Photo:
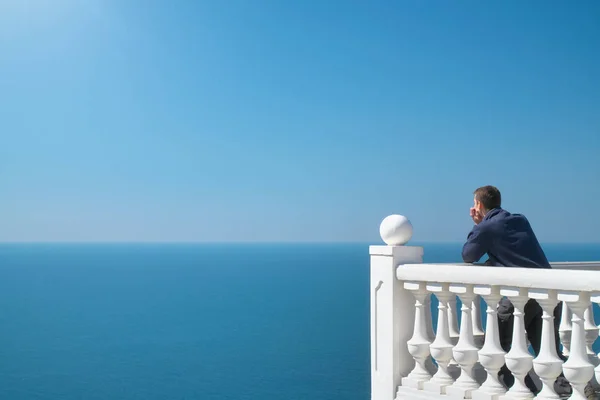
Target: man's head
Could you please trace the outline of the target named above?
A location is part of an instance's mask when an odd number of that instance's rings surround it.
[[[489,211],[493,209],[501,206],[501,196],[500,192],[496,187],[492,186],[484,186],[479,188],[474,191],[474,209],[483,215],[484,215]]]

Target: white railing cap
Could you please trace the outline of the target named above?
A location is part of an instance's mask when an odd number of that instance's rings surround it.
[[[592,261],[590,262],[551,262],[551,266],[553,269],[588,270],[593,270],[597,271],[600,270],[600,261]]]
[[[413,281],[447,283],[482,285],[505,286],[528,288],[550,289],[567,291],[600,292],[600,275],[598,271],[565,269],[512,268],[500,267],[442,264],[405,264],[399,266],[396,271],[397,278],[402,281]]]

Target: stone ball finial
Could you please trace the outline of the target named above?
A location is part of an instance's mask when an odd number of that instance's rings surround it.
[[[392,246],[400,246],[405,244],[412,238],[413,230],[411,222],[405,216],[393,214],[387,217],[383,220],[380,226],[380,233],[381,237],[386,244]]]

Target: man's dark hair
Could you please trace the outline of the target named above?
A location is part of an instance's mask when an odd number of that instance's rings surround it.
[[[483,207],[487,210],[491,210],[501,206],[501,193],[496,187],[487,185],[476,189],[474,193],[476,200],[482,203]]]

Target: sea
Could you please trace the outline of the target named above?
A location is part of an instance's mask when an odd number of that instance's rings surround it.
[[[0,400],[246,400],[367,400],[370,396],[369,259],[368,244],[1,244],[0,249]],[[600,244],[548,244],[543,247],[551,261],[600,261]],[[422,244],[425,248],[425,262],[460,262],[460,244]]]

